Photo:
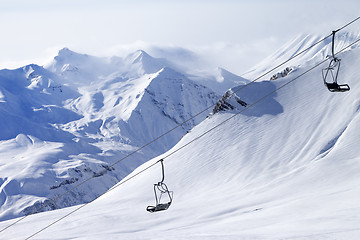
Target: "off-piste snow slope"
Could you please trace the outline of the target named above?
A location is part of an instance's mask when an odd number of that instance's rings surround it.
[[[321,68],[326,67],[326,63],[304,75],[254,106],[235,116],[245,107],[232,100],[232,110],[218,111],[195,127],[187,134],[172,149],[137,168],[129,177],[133,176],[164,157],[165,183],[174,193],[173,203],[167,211],[152,213],[146,212],[146,206],[154,204],[153,184],[161,180],[161,165],[157,164],[110,191],[95,201],[87,205],[36,235],[34,239],[255,239],[358,239],[360,235],[360,96],[359,68],[360,64],[360,48],[353,48],[339,54],[342,64],[338,81],[351,85],[351,91],[344,93],[330,93],[322,83]],[[1,233],[0,239],[24,239],[78,208],[72,207],[29,216]],[[286,76],[272,81],[257,82],[237,92],[237,97],[249,105],[258,99],[292,80],[316,64],[315,60],[297,67]],[[11,224],[12,220],[0,223],[1,229]],[[173,154],[172,153],[193,140],[195,141]],[[203,134],[216,126],[214,130]],[[98,179],[92,179],[94,185]]]

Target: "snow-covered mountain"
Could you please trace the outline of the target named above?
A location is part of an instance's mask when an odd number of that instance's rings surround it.
[[[360,48],[354,48],[338,55],[343,60],[339,81],[349,83],[351,91],[344,93],[331,93],[324,87],[321,77],[321,69],[326,63],[279,90],[261,102],[238,115],[234,115],[263,96],[289,82],[317,63],[315,59],[311,60],[304,66],[300,65],[286,76],[273,81],[260,82],[239,90],[241,86],[231,89],[243,103],[229,99],[234,108],[216,112],[191,130],[172,149],[137,168],[129,177],[133,178],[36,235],[40,239],[219,239],[357,239],[360,234],[359,220],[360,216],[360,151],[359,144],[360,110],[358,70],[360,63]],[[79,207],[70,208],[32,215],[0,233],[6,239],[24,239]],[[173,203],[167,211],[151,214],[145,210],[146,206],[154,204],[153,185],[161,179],[161,166],[157,164],[141,173],[164,156],[165,182],[174,193]],[[15,220],[0,223],[3,229]]]
[[[55,202],[51,202],[44,210],[55,209],[91,201],[109,188],[141,164],[171,148],[193,127],[204,119],[210,111],[206,112],[177,128],[173,132],[150,145],[113,167],[112,165],[133,151],[161,135],[216,102],[219,97],[214,92],[165,65],[165,60],[153,58],[144,51],[138,51],[123,59],[118,57],[108,58],[101,58],[84,54],[79,54],[64,47],[52,61],[43,67],[32,64],[15,70],[0,70],[0,163],[1,183],[0,192],[0,219],[4,220],[32,212],[43,203],[55,198],[85,179],[93,177],[98,179],[97,184],[85,184]]]

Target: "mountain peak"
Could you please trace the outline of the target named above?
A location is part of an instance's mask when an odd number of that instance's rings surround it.
[[[155,59],[143,50],[139,49],[141,50],[138,50],[133,53],[132,53],[126,57],[127,61],[133,64],[139,62],[141,62],[145,60]]]
[[[75,53],[69,49],[70,48],[65,47],[61,49],[60,49],[58,53],[59,55],[62,54],[70,54]]]
[[[163,67],[167,66],[166,60],[159,58],[155,58],[151,56],[143,50],[137,50],[137,51],[127,56],[125,60],[128,64],[133,65],[137,70],[140,75],[144,74],[155,73],[162,69]]]
[[[218,82],[222,82],[226,81],[238,84],[245,84],[250,81],[233,73],[223,68],[219,67],[217,69],[217,74],[216,79]]]
[[[59,49],[58,55],[53,58],[57,61],[67,61],[71,59],[72,60],[78,60],[90,57],[86,54],[81,54],[73,51],[66,47],[65,47],[60,50]]]
[[[82,83],[88,84],[89,82],[93,80],[99,75],[106,74],[114,69],[113,65],[109,64],[108,63],[107,59],[85,54],[75,52],[66,47],[58,51],[58,55],[54,57],[52,61],[47,64],[45,64],[44,68],[63,77],[63,80],[68,79],[72,83],[76,82],[77,84]]]

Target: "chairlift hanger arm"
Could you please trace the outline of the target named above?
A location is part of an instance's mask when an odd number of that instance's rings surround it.
[[[163,159],[160,160],[160,161],[162,169],[162,178],[161,183],[163,183],[165,177],[164,168]]]
[[[339,30],[336,30],[332,31],[332,56],[335,61],[339,60],[335,57],[334,49],[335,45],[334,47],[335,43],[335,36],[336,32],[340,31]]]

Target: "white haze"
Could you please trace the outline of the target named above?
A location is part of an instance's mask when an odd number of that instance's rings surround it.
[[[80,0],[76,1],[64,0],[47,1],[43,0],[28,1],[22,0],[0,0],[0,26],[1,30],[0,51],[0,68],[15,68],[30,62],[43,65],[63,47],[68,47],[76,51],[95,55],[112,56],[132,52],[138,49],[144,49],[156,57],[159,49],[171,50],[179,48],[189,50],[196,58],[192,67],[209,68],[217,66],[225,68],[237,74],[241,74],[300,33],[327,34],[360,14],[360,2],[352,0],[344,1],[286,1],[282,0],[272,1],[236,1],[232,0],[216,1],[166,1],[162,0],[148,1]],[[360,29],[357,25],[353,30]]]

